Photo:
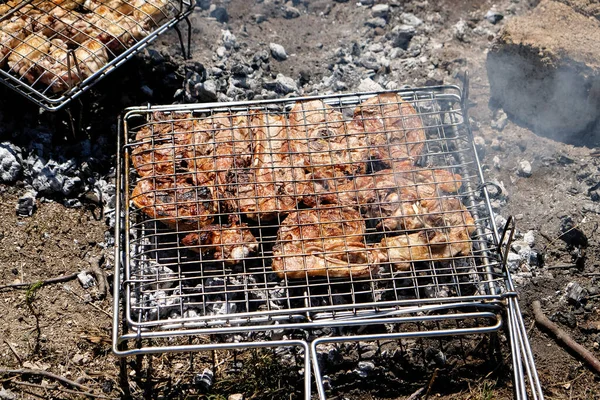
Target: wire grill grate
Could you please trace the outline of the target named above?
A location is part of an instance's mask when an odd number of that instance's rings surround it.
[[[0,76],[3,83],[48,110],[57,110],[82,93],[167,30],[173,27],[191,13],[195,3],[188,0],[137,0],[130,2],[115,0],[109,1],[87,0],[31,0],[23,2],[10,1],[0,6]]]
[[[392,93],[332,96],[260,102],[129,109],[124,118],[123,191],[125,223],[123,241],[119,245],[124,264],[124,300],[129,326],[138,327],[217,329],[232,326],[274,330],[273,322],[315,326],[333,320],[385,318],[416,306],[499,301],[508,293],[490,218],[489,204],[481,196],[481,171],[463,120],[459,90],[453,86]]]

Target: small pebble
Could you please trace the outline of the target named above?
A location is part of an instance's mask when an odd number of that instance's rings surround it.
[[[526,177],[530,177],[532,174],[532,167],[529,161],[524,160],[519,163],[518,170],[518,174],[521,176]]]
[[[276,60],[281,61],[285,60],[289,57],[288,56],[285,49],[282,45],[275,43],[270,43],[269,46],[271,54]]]

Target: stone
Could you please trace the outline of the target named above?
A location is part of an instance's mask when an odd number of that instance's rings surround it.
[[[224,46],[220,46],[216,49],[216,53],[219,58],[221,58],[225,57],[227,50]]]
[[[501,165],[501,162],[499,156],[498,157],[497,155],[493,157],[493,164],[494,168],[499,169],[500,169]]]
[[[18,398],[17,394],[13,392],[8,389],[1,387],[0,388],[0,400],[17,400]]]
[[[486,64],[492,98],[510,115],[528,125],[534,132],[563,140],[586,129],[598,119],[600,107],[600,48],[596,45],[600,40],[600,21],[581,15],[566,5],[551,0],[542,0],[537,7],[528,14],[512,18],[508,21],[488,52]]]
[[[19,148],[12,144],[7,142],[5,142],[0,144],[0,182],[5,183],[10,183],[15,181],[19,176],[22,170],[20,152]]]
[[[266,21],[267,20],[267,16],[264,14],[254,14],[252,17],[257,24],[259,24]]]
[[[402,24],[402,25],[395,26],[389,34],[389,38],[392,42],[392,46],[406,50],[411,40],[416,34],[416,30],[414,26]]]
[[[528,160],[524,160],[519,162],[518,171],[517,171],[520,176],[526,177],[530,177],[532,174],[532,169],[531,165]]]
[[[196,0],[196,5],[202,9],[203,10],[207,10],[210,8],[212,0]]]
[[[508,122],[508,117],[504,110],[500,109],[495,114],[495,118],[491,123],[492,128],[501,131],[505,128]]]
[[[416,27],[422,25],[423,21],[411,13],[402,13],[400,16],[400,21],[404,24]]]
[[[271,43],[270,42],[269,47],[271,54],[276,60],[281,61],[285,60],[289,57],[288,56],[285,49],[282,45],[275,43]]]
[[[373,6],[375,4],[375,0],[361,0],[360,3],[360,5],[365,6]]]
[[[377,4],[372,7],[371,12],[372,16],[376,18],[385,18],[388,16],[390,8],[389,5],[385,4]]]
[[[378,17],[377,18],[373,18],[369,19],[365,22],[365,25],[370,27],[373,28],[382,28],[386,26],[387,22],[384,18]]]
[[[244,400],[244,395],[239,393],[237,394],[232,394],[228,396],[227,400]]]
[[[504,15],[500,13],[494,8],[493,8],[488,11],[484,17],[487,21],[494,25],[499,22],[504,18]]]
[[[217,93],[218,91],[216,82],[213,80],[207,80],[202,83],[198,89],[198,97],[206,100],[213,101],[217,99]]]
[[[292,19],[300,17],[301,13],[298,9],[294,7],[289,5],[285,5],[283,8],[284,18],[288,19]]]
[[[535,244],[535,232],[532,230],[530,230],[524,234],[523,237],[523,241],[527,243],[529,247],[533,247]]]
[[[359,85],[358,86],[358,91],[361,92],[379,92],[384,90],[384,88],[379,84],[374,81],[370,78],[366,78],[362,80],[361,80]]]
[[[81,271],[77,276],[78,279],[80,283],[84,289],[87,289],[96,284],[96,282],[93,276],[87,272],[85,271]]]
[[[16,210],[16,214],[20,216],[31,216],[36,208],[36,201],[37,193],[33,191],[28,191],[22,196],[17,200]]]
[[[475,147],[480,159],[483,159],[485,156],[485,152],[486,144],[485,139],[481,136],[476,136],[472,139],[475,145]]]
[[[278,74],[275,81],[270,83],[265,83],[265,88],[269,90],[273,90],[284,95],[298,91],[298,87],[296,83],[293,79],[282,74]]]
[[[232,49],[236,47],[237,43],[237,39],[235,35],[230,32],[232,31],[226,30],[222,30],[222,38],[223,44],[226,49]]]
[[[582,302],[587,296],[587,292],[585,288],[584,288],[576,282],[569,282],[565,288],[565,297],[567,301],[571,303],[578,304]]]
[[[454,37],[458,40],[462,42],[468,42],[467,33],[469,28],[465,20],[461,19],[452,27]]]
[[[220,7],[216,7],[209,13],[210,17],[215,18],[218,22],[223,23],[224,23],[228,22],[229,18],[228,13],[225,7],[218,6]]]

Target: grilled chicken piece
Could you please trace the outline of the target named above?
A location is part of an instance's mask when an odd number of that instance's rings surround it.
[[[11,50],[21,44],[27,35],[25,30],[26,22],[22,17],[14,16],[4,21],[0,22],[0,67],[4,66],[7,59],[7,55],[11,52]]]
[[[168,7],[169,3],[168,0],[134,0],[133,5],[134,5],[133,16],[134,18],[144,30],[148,29],[152,29],[159,26],[160,22],[167,18],[168,14]],[[138,33],[142,33],[145,31],[141,31]]]
[[[138,24],[130,14],[132,12],[125,7],[121,7],[117,4],[101,5],[95,7],[93,13],[86,15],[87,20],[98,30],[98,39],[107,46],[110,51],[115,54],[120,53],[134,43],[134,34],[138,29]]]
[[[411,262],[426,261],[431,261],[450,258],[460,255],[467,256],[471,254],[472,248],[468,229],[464,227],[455,227],[445,231],[440,231],[426,230],[415,233],[383,238],[377,246],[380,261],[392,263],[396,270],[409,270]]]
[[[347,205],[360,204],[364,217],[370,219],[381,219],[378,225],[379,229],[390,231],[401,229],[412,230],[423,228],[426,224],[421,216],[425,213],[421,201],[428,200],[427,207],[433,207],[433,201],[444,194],[455,193],[460,189],[462,177],[445,170],[409,169],[402,171],[383,170],[373,174],[360,176],[340,187],[342,192],[338,196],[341,203]]]
[[[82,80],[90,76],[102,68],[108,61],[108,55],[104,46],[101,42],[96,39],[89,39],[81,44],[75,51],[75,57],[82,75]]]
[[[312,101],[296,103],[289,113],[290,145],[290,151],[302,155],[308,178],[312,180],[315,187],[314,193],[322,193],[325,197],[329,193],[334,199],[337,185],[345,183],[348,177],[365,172],[368,155],[364,134],[358,131],[348,132],[342,114],[319,100]],[[336,202],[333,200],[327,200],[324,196],[325,201]]]
[[[38,61],[50,50],[50,42],[46,37],[36,34],[32,34],[26,38],[19,44],[15,47],[8,57],[8,64],[11,70],[19,75],[24,77],[29,83],[34,83],[38,74]]]
[[[131,196],[132,203],[149,217],[159,221],[172,228],[193,230],[211,224],[214,219],[214,214],[218,212],[218,206],[213,186],[201,186],[193,184],[193,174],[186,175],[179,175],[174,178],[142,178],[137,184]]]
[[[277,235],[277,241],[273,249],[274,256],[272,267],[279,277],[298,278],[321,276],[336,277],[361,277],[370,276],[378,260],[378,253],[367,246],[364,239],[365,229],[365,223],[359,212],[351,208],[318,208],[290,213],[282,223]]]
[[[271,220],[279,214],[295,209],[302,196],[307,193],[310,185],[306,184],[304,170],[298,165],[302,165],[302,158],[289,152],[288,134],[283,117],[258,113],[252,116],[250,120],[254,141],[254,150],[251,163],[248,167],[232,170],[227,179],[228,184],[224,191],[224,197],[228,198],[229,208],[239,211],[256,220]]]
[[[372,97],[355,108],[353,121],[349,125],[349,131],[358,131],[366,134],[366,141],[370,149],[370,156],[383,162],[391,167],[398,162],[409,161],[413,165],[422,152],[426,138],[421,119],[417,115],[416,110],[399,96],[393,93],[387,93]]]
[[[210,139],[210,131],[200,130],[201,124],[196,119],[192,119],[190,114],[165,114],[156,112],[153,117],[153,121],[161,121],[142,127],[136,135],[136,144],[131,153],[131,160],[139,175],[143,177],[157,176],[155,177],[171,176],[175,173],[191,172],[196,171],[195,158],[209,155],[211,150],[204,146]],[[213,181],[215,176],[211,179],[200,183]]]
[[[201,253],[212,253],[214,259],[218,260],[222,260],[228,265],[233,265],[253,254],[258,250],[258,243],[256,239],[249,229],[247,225],[243,224],[219,225],[211,225],[203,226],[199,231],[188,234],[180,241],[184,246],[189,247],[194,251]]]

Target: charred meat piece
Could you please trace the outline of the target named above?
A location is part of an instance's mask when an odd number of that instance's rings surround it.
[[[460,189],[462,177],[445,170],[431,170],[413,169],[402,171],[383,170],[374,174],[360,176],[341,187],[342,192],[339,196],[342,203],[347,205],[354,204],[360,205],[365,218],[380,220],[377,228],[388,231],[392,231],[400,229],[409,230],[415,230],[427,226],[422,217],[424,213],[420,202],[425,199],[429,200],[428,207],[433,207],[433,202],[443,194],[456,192]]]
[[[387,93],[372,97],[355,108],[353,121],[349,125],[349,130],[363,132],[366,136],[366,142],[370,149],[370,156],[376,159],[381,160],[391,168],[398,162],[408,161],[413,165],[423,151],[426,137],[422,122],[413,106],[394,93]]]
[[[211,150],[199,145],[208,141],[210,133],[200,130],[200,125],[197,120],[191,119],[191,114],[179,114],[175,115],[159,113],[155,113],[153,119],[160,122],[142,127],[137,133],[136,138],[137,145],[133,148],[131,155],[132,163],[141,177],[153,176],[161,177],[183,172],[192,172],[196,170],[195,161],[196,157],[208,155]],[[196,147],[196,140],[200,141]]]
[[[38,63],[41,58],[47,54],[50,48],[50,41],[44,36],[36,34],[31,34],[16,46],[8,56],[8,64],[12,71],[25,78],[30,83],[34,83],[38,74]]]
[[[365,231],[365,223],[359,212],[351,208],[318,208],[290,213],[282,223],[277,235],[277,241],[273,249],[274,256],[272,266],[273,270],[281,277],[298,278],[321,276],[336,277],[363,277],[370,276],[378,259],[378,254],[366,245],[364,237]]]
[[[287,212],[296,208],[297,204],[307,192],[309,187],[305,180],[304,170],[299,166],[303,163],[299,155],[291,154],[288,150],[288,139],[284,118],[280,116],[257,113],[250,118],[254,142],[254,150],[251,165],[244,168],[232,170],[227,179],[224,195],[228,200],[230,209],[237,210],[253,219],[270,220],[274,218],[279,214]]]
[[[232,265],[246,258],[257,251],[258,247],[258,243],[256,239],[249,229],[247,225],[243,224],[219,225],[210,225],[204,226],[197,232],[190,233],[183,238],[181,242],[184,246],[189,247],[194,251],[201,253],[212,253],[214,259],[219,260],[223,260],[227,265]]]
[[[336,198],[337,186],[346,182],[348,177],[365,172],[368,155],[364,133],[358,130],[349,131],[341,113],[319,100],[296,103],[289,113],[290,152],[301,155],[308,179],[314,186],[313,192],[321,198],[308,197],[304,200],[307,204],[313,206],[318,203],[337,203]]]
[[[214,214],[219,211],[213,186],[201,186],[193,184],[193,175],[179,175],[173,178],[142,178],[137,184],[132,193],[131,198],[134,205],[150,218],[158,221],[172,228],[193,230],[211,224],[214,219]]]
[[[424,230],[420,232],[385,238],[377,245],[379,252],[379,259],[383,262],[388,262],[394,265],[396,270],[405,270],[409,269],[412,262],[425,261],[432,261],[450,258],[460,255],[467,256],[471,254],[472,247],[468,230],[464,227],[457,227],[444,231]]]

